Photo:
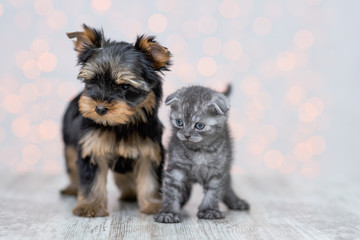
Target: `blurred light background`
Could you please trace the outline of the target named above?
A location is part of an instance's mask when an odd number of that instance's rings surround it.
[[[163,0],[150,1],[80,0],[53,1],[49,0],[2,0],[0,5],[1,46],[0,85],[0,170],[14,173],[31,172],[50,174],[64,174],[63,144],[61,140],[61,119],[67,104],[83,87],[76,78],[78,70],[72,42],[66,37],[65,32],[80,31],[82,22],[94,27],[102,27],[107,37],[112,39],[133,42],[138,34],[156,35],[159,42],[169,48],[173,55],[173,65],[170,72],[165,73],[164,82],[165,96],[181,87],[193,84],[199,84],[222,90],[229,81],[233,84],[232,107],[230,120],[235,146],[235,158],[232,174],[278,174],[315,179],[321,176],[347,175],[359,173],[360,94],[359,65],[360,51],[358,1],[316,0],[199,0],[195,1]],[[161,106],[160,116],[166,127],[164,142],[169,140],[168,107]]]

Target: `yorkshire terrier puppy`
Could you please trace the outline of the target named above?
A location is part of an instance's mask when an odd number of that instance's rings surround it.
[[[78,77],[85,85],[84,90],[70,102],[63,119],[63,138],[65,145],[65,154],[67,170],[70,181],[70,185],[60,192],[64,194],[78,196],[78,205],[72,210],[75,215],[85,217],[94,217],[107,216],[107,174],[109,169],[113,170],[116,184],[121,189],[121,200],[138,200],[140,211],[147,214],[153,214],[159,210],[161,203],[159,191],[164,155],[164,151],[161,138],[163,127],[157,115],[159,106],[162,96],[162,80],[160,73],[168,68],[170,64],[170,51],[155,41],[154,37],[138,36],[135,44],[106,40],[102,31],[83,25],[83,32],[66,33],[70,39],[75,38],[74,44],[78,57],[78,63],[81,67]]]

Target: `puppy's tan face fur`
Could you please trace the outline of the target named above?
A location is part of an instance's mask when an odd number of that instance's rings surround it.
[[[100,124],[107,126],[111,126],[119,124],[126,124],[130,122],[142,121],[146,123],[146,113],[151,114],[155,106],[156,102],[154,93],[150,92],[144,100],[139,105],[134,107],[129,105],[125,102],[117,100],[111,102],[96,100],[83,94],[79,100],[79,109],[83,116],[91,119]],[[96,112],[97,106],[102,106],[107,109],[107,112],[103,115]]]

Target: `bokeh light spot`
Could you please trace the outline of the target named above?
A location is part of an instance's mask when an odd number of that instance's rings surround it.
[[[57,64],[57,59],[55,55],[51,53],[47,52],[45,53],[44,53],[40,56],[38,61],[38,65],[41,70],[45,72],[50,72],[54,70]]]
[[[223,0],[221,3],[219,8],[220,12],[220,13],[224,18],[231,19],[235,18],[238,15],[239,11],[239,7],[236,1],[230,0]]]
[[[58,132],[58,125],[55,121],[51,120],[44,120],[40,125],[40,135],[45,139],[53,139],[57,136]]]
[[[159,33],[164,32],[167,26],[167,20],[165,16],[161,14],[153,14],[148,20],[148,26],[151,31],[155,33]]]
[[[35,11],[41,16],[45,16],[50,14],[53,11],[54,7],[52,1],[53,0],[36,0],[34,4]]]
[[[19,69],[23,69],[24,66],[26,62],[27,62],[32,59],[31,53],[27,51],[23,51],[19,52],[16,56],[16,64]]]
[[[255,19],[252,25],[252,28],[255,33],[260,36],[264,36],[268,35],[271,31],[272,27],[270,20],[264,17],[260,17]]]
[[[310,31],[306,30],[299,30],[295,35],[294,40],[297,46],[302,49],[306,49],[310,48],[313,44],[314,43],[314,39],[313,35]]]
[[[289,52],[282,52],[284,53],[280,53],[277,58],[277,62],[276,63],[278,68],[283,71],[288,71],[293,70],[296,64],[296,59],[293,53]]]
[[[267,146],[267,141],[261,136],[253,136],[249,137],[246,143],[246,148],[248,152],[254,156],[258,156],[262,154],[265,150]]]
[[[23,159],[27,164],[32,165],[36,164],[41,158],[42,154],[40,149],[36,145],[32,145],[32,144],[24,147],[22,151],[22,155]]]
[[[111,4],[111,0],[92,0],[91,7],[92,5],[92,7],[95,11],[104,12],[108,10],[110,8]]]
[[[9,74],[4,74],[0,79],[0,87],[1,87],[3,91],[1,93],[5,92],[8,93],[14,93],[18,91],[18,86],[19,84],[17,78],[16,79],[15,75]],[[3,94],[0,98],[1,100],[1,97],[5,97],[4,96]]]
[[[60,30],[64,28],[66,26],[67,22],[67,17],[65,13],[59,10],[54,10],[47,18],[47,23],[49,27],[55,30]]]
[[[176,4],[176,0],[156,0],[156,5],[159,10],[165,12],[170,12],[175,9]]]
[[[227,42],[226,42],[223,47],[223,53],[225,57],[231,60],[235,60],[237,59],[241,56],[242,52],[242,47],[240,43],[236,41],[232,40]]]
[[[326,142],[324,138],[320,136],[311,136],[307,142],[308,149],[311,154],[316,155],[320,155],[325,151],[326,147]]]
[[[309,106],[305,107],[305,104],[304,104],[300,106],[299,105],[298,112],[298,116],[301,121],[306,122],[311,122],[315,120],[316,119],[316,115],[312,114],[312,111],[310,110],[314,109],[311,104],[306,104]]]
[[[217,69],[217,65],[215,60],[209,57],[205,57],[201,59],[200,59],[197,65],[198,72],[203,76],[211,76],[216,73]]]
[[[25,138],[28,134],[30,129],[30,123],[27,118],[20,117],[22,118],[17,118],[13,121],[11,126],[13,134],[17,137],[21,138]]]
[[[2,4],[0,4],[0,17],[3,15],[4,9]]]
[[[36,60],[30,60],[26,62],[23,67],[23,72],[26,77],[30,79],[35,79],[39,77],[41,73],[41,69],[39,68],[38,63]]]
[[[304,162],[309,161],[311,159],[312,155],[309,150],[307,143],[300,143],[296,145],[293,151],[293,154],[299,161]]]
[[[47,41],[43,39],[37,39],[32,42],[30,49],[31,54],[37,57],[38,57],[42,54],[49,51],[50,48],[49,45],[48,41]]]
[[[222,44],[219,38],[215,37],[210,37],[205,39],[202,45],[203,50],[207,55],[211,56],[215,56],[219,54],[221,52]]]
[[[23,110],[24,106],[23,104],[20,96],[13,94],[6,96],[3,101],[3,104],[6,110],[11,113],[14,114],[20,113]]]
[[[316,117],[322,114],[324,109],[324,105],[323,101],[319,98],[313,97],[314,98],[310,98],[304,105],[304,106],[306,113],[312,117]]]
[[[267,151],[264,156],[264,162],[267,167],[271,169],[276,169],[281,167],[284,159],[282,154],[279,150],[273,149],[268,151]]]

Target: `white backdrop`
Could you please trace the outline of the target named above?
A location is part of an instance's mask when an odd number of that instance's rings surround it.
[[[106,36],[112,39],[133,42],[138,34],[144,33],[156,36],[159,42],[169,48],[173,55],[173,65],[170,72],[165,73],[164,82],[165,96],[178,88],[192,84],[199,84],[222,90],[229,81],[233,84],[232,106],[230,122],[234,138],[236,158],[232,170],[232,174],[275,174],[296,175],[307,178],[316,178],[320,176],[347,175],[357,173],[359,168],[359,89],[359,16],[360,1],[312,0],[270,0],[266,1],[238,0],[209,0],[191,1],[169,0],[146,1],[76,0],[53,1],[49,0],[5,0],[0,3],[1,44],[0,87],[0,169],[16,173],[33,171],[48,174],[65,173],[61,137],[61,118],[67,103],[82,87],[76,79],[78,68],[72,42],[66,37],[65,32],[79,31],[82,22],[94,27],[103,27]],[[164,136],[164,143],[169,139],[168,108],[162,106],[160,116],[167,129]]]

